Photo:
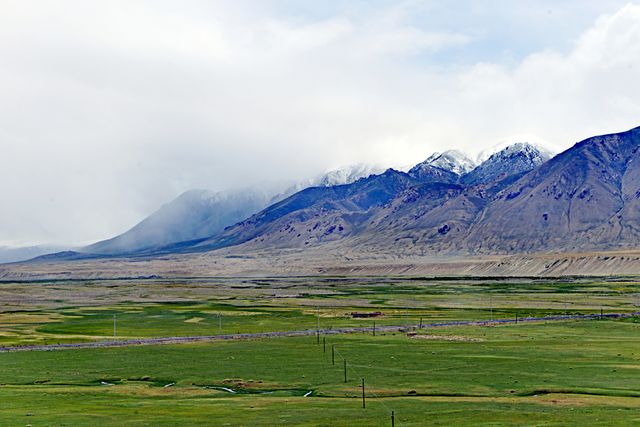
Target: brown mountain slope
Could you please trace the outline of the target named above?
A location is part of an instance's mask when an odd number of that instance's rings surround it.
[[[640,127],[627,132],[590,138],[578,144],[532,171],[499,193],[485,209],[469,231],[461,246],[473,252],[523,252],[545,250],[562,250],[567,251],[621,248],[634,248],[640,244],[640,152]]]

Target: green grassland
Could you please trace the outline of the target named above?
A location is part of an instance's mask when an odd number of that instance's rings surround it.
[[[132,347],[0,354],[0,425],[97,425],[145,424],[154,425],[214,424],[219,425],[390,425],[390,410],[396,411],[398,425],[635,425],[640,421],[640,324],[630,321],[588,321],[488,327],[446,328],[428,332],[431,339],[421,339],[400,334],[330,336],[327,352],[311,337],[204,343],[192,345]],[[364,377],[368,408],[362,410],[360,380]],[[336,364],[332,366],[330,345],[336,345]],[[343,378],[343,357],[347,360],[348,379]],[[222,387],[233,389],[236,393],[225,392]]]
[[[102,340],[113,337],[113,317],[117,318],[117,336],[121,338],[138,338],[207,335],[235,333],[316,329],[319,316],[321,328],[373,326],[373,319],[352,319],[351,312],[381,311],[384,315],[375,319],[377,325],[411,325],[452,320],[481,320],[563,314],[581,314],[605,312],[631,312],[638,309],[640,286],[634,281],[571,281],[555,282],[524,280],[465,280],[441,281],[421,279],[398,279],[380,278],[348,279],[301,278],[262,280],[186,280],[182,282],[146,281],[61,282],[43,283],[0,283],[0,300],[7,302],[0,307],[0,345],[46,344]]]
[[[0,425],[237,425],[256,426],[295,425],[352,426],[391,425],[391,410],[396,414],[396,426],[443,425],[640,425],[640,318],[509,324],[487,327],[464,326],[419,330],[415,337],[403,333],[326,335],[326,348],[313,337],[204,342],[193,344],[0,353]],[[372,319],[352,319],[350,311],[382,311],[376,324],[411,324],[446,320],[481,319],[566,313],[635,312],[640,288],[634,280],[565,281],[503,280],[443,280],[378,278],[348,279],[303,278],[263,280],[194,280],[181,282],[143,281],[0,283],[0,345],[101,340],[112,337],[113,314],[117,314],[119,338],[214,334],[232,332],[253,332],[316,328],[319,312],[321,327],[369,325]],[[365,378],[366,409],[362,408],[360,383]],[[347,380],[345,384],[343,360],[347,360]],[[332,345],[337,351],[332,365]]]

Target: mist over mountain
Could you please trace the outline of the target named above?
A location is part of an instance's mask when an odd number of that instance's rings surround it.
[[[315,186],[327,186],[345,184],[382,171],[382,166],[362,164],[356,164],[335,169],[293,185],[280,184],[270,185],[265,184],[247,188],[217,192],[205,190],[189,190],[163,206],[126,232],[113,238],[84,247],[80,251],[92,254],[111,255],[129,254],[157,249],[178,242],[194,241],[205,238],[220,232],[226,227],[244,219],[266,207],[283,199],[305,188]]]
[[[134,253],[140,251],[149,250],[175,242],[194,240],[214,234],[220,231],[225,227],[265,207],[276,198],[272,191],[262,191],[256,188],[249,188],[236,191],[212,192],[205,190],[191,190],[182,194],[172,201],[166,204],[126,232],[109,240],[101,241],[83,248],[83,252],[108,255]]]
[[[68,247],[56,245],[35,245],[31,246],[19,246],[15,247],[7,246],[0,246],[0,264],[23,261],[43,255],[56,252],[68,250]]]
[[[308,187],[317,186],[325,187],[348,184],[354,182],[359,179],[368,177],[368,176],[382,173],[386,168],[379,165],[373,165],[362,163],[341,167],[324,173],[309,181]]]

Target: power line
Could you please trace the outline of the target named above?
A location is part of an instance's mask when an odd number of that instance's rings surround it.
[[[353,373],[355,377],[365,378],[364,376],[360,375],[360,373],[355,370],[352,364],[346,364],[346,359],[336,348],[335,353],[343,359],[345,366],[346,369]],[[377,402],[378,402],[388,411],[393,412],[391,408],[385,404],[381,397],[374,392],[369,387],[369,394],[374,396],[375,397]]]

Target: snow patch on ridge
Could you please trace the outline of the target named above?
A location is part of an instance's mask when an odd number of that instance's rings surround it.
[[[455,173],[459,175],[463,175],[471,171],[476,167],[476,163],[464,153],[458,150],[452,149],[454,150],[448,150],[442,153],[437,152],[431,155],[425,162],[429,164]]]

